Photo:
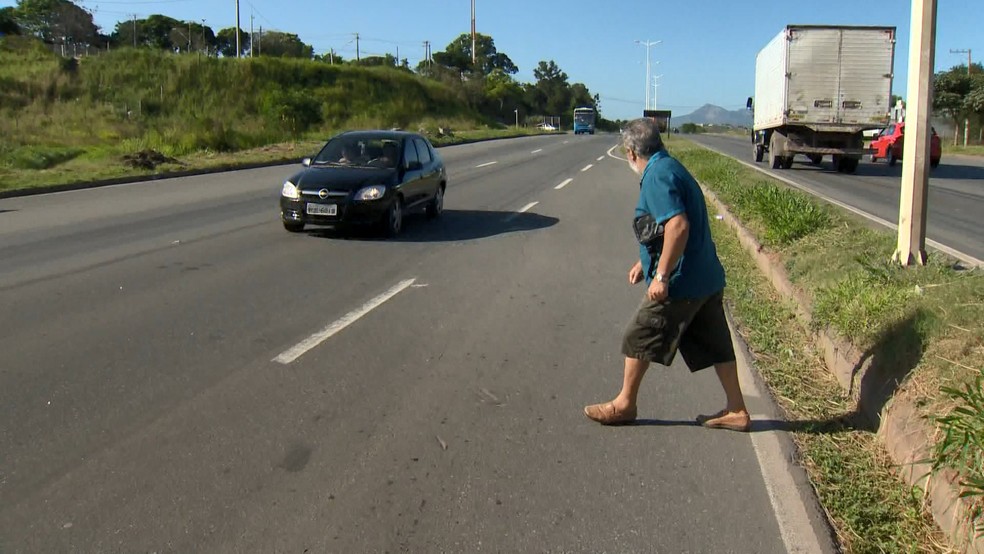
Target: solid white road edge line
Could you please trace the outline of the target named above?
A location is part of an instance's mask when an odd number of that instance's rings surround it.
[[[750,407],[750,411],[753,422],[753,429],[749,435],[786,550],[789,554],[812,553],[822,554],[824,550],[809,517],[808,511],[790,470],[790,462],[786,457],[781,446],[778,431],[755,431],[755,420],[769,419],[761,411]],[[735,330],[730,314],[727,314],[733,341],[737,344],[735,349],[740,385],[750,406],[760,404],[770,397],[759,389],[751,372],[753,363],[748,357],[746,351]]]
[[[593,164],[588,164],[588,165],[584,167],[581,171],[581,172],[585,172],[592,168],[593,166]]]
[[[402,291],[414,284],[416,278],[402,281],[383,293],[370,300],[357,309],[352,311],[296,345],[277,356],[271,361],[287,365],[291,363],[305,353],[344,329],[374,309],[387,301]]]
[[[540,152],[544,149],[540,148],[542,149],[537,149],[533,151],[531,151],[531,154],[535,154]]]
[[[897,225],[881,218],[815,191],[788,178],[778,175],[756,165],[729,155],[722,151],[703,144],[699,145],[703,147],[732,159],[742,164],[783,182],[797,189],[817,197],[821,199],[888,228],[897,232]],[[928,238],[926,238],[927,244],[974,267],[984,267],[984,261]]]
[[[610,157],[623,161],[629,161],[625,158],[623,158],[613,154],[612,151],[621,146],[617,144],[613,146],[605,153]]]
[[[567,185],[571,183],[573,180],[573,178],[569,178],[567,179],[556,186],[555,185],[555,190],[559,190],[563,188]]]
[[[493,165],[499,163],[496,161],[491,161],[493,162],[489,162],[477,165],[476,168],[481,168]]]

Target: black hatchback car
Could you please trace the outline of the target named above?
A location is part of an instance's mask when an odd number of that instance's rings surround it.
[[[387,236],[395,236],[402,230],[404,213],[416,209],[424,209],[430,218],[442,214],[447,183],[447,173],[442,159],[427,139],[417,133],[378,130],[345,132],[330,139],[315,157],[301,162],[305,167],[283,183],[280,202],[282,220],[286,231],[299,232],[307,225],[341,226],[358,225],[377,225]]]

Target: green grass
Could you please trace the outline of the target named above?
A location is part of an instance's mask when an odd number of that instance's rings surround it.
[[[943,155],[952,154],[976,156],[984,156],[984,145],[975,145],[961,146],[963,145],[953,146],[952,143],[946,144],[944,140],[943,149]]]
[[[887,377],[902,383],[896,394],[912,399],[930,422],[939,425],[945,439],[937,443],[936,466],[955,469],[979,509],[984,498],[976,494],[983,476],[980,457],[973,454],[982,450],[980,430],[984,423],[979,379],[984,355],[984,271],[959,269],[949,258],[933,253],[927,266],[902,269],[889,261],[895,245],[893,234],[874,229],[801,192],[789,189],[731,160],[691,144],[680,143],[672,151],[700,181],[713,190],[786,268],[791,280],[811,302],[813,328],[827,328],[851,341],[886,370]],[[716,239],[729,271],[729,290],[738,317],[772,391],[793,418],[805,418],[835,432],[797,436],[817,491],[839,529],[839,535],[850,551],[933,551],[940,539],[927,529],[910,490],[890,477],[889,465],[871,433],[856,430],[838,418],[854,411],[853,403],[826,372],[801,325],[765,285],[758,283],[758,273],[724,226],[716,223]],[[876,483],[874,491],[857,484]]]
[[[739,325],[739,331],[746,341],[755,359],[756,366],[794,430],[792,434],[819,499],[830,519],[842,548],[849,553],[902,552],[935,552],[943,539],[929,516],[922,512],[918,495],[894,476],[890,460],[872,432],[854,429],[851,424],[852,401],[824,367],[806,332],[796,320],[793,307],[779,297],[753,264],[729,227],[715,220],[712,233],[729,280],[726,295]]]

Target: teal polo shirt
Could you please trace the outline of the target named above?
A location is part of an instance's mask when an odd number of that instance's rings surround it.
[[[678,214],[685,213],[689,223],[689,236],[683,253],[676,267],[669,272],[669,294],[670,298],[689,299],[707,297],[725,288],[725,272],[718,258],[711,234],[704,196],[698,184],[684,166],[664,150],[660,150],[650,158],[641,178],[639,199],[635,212],[636,217],[649,213],[658,223],[664,223]],[[652,275],[648,272],[651,261],[648,251],[640,244],[640,258],[647,283],[651,283],[658,264],[658,259]]]

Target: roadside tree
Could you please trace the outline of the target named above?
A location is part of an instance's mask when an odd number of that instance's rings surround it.
[[[23,33],[32,35],[49,44],[62,44],[71,43],[88,45],[96,43],[99,36],[98,27],[94,24],[92,16],[88,11],[67,0],[20,0],[12,12],[18,27]]]

